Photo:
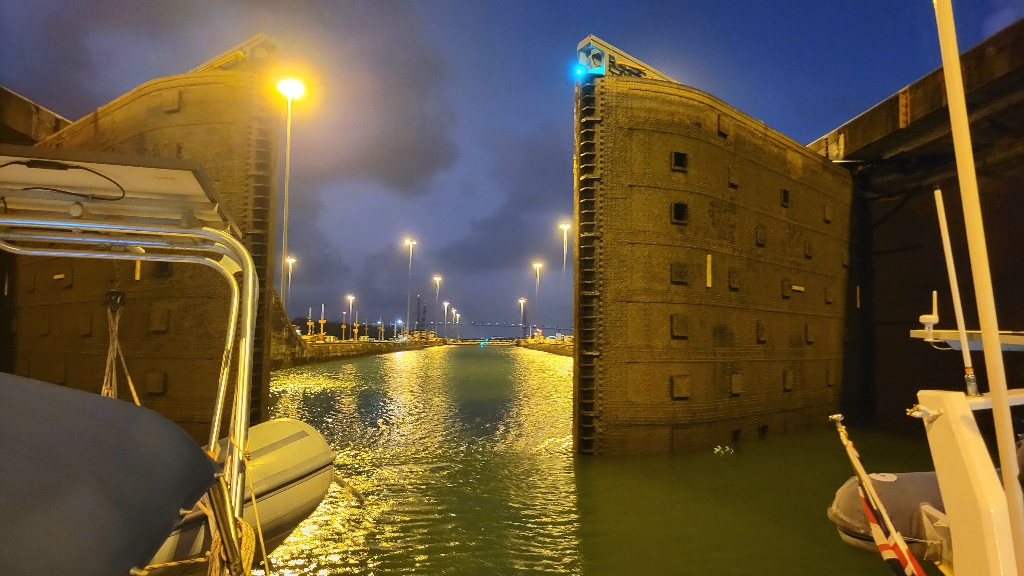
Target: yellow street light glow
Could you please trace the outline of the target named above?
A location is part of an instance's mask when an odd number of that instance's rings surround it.
[[[347,295],[346,297],[349,301],[350,303],[353,302],[355,297],[352,295]]]
[[[567,223],[563,223],[558,227],[564,231],[568,231],[571,227],[571,225]]]
[[[286,258],[286,262],[289,264],[293,264],[297,262],[296,258],[290,256]]]
[[[408,238],[403,242],[407,245],[414,245],[418,243],[414,240],[410,238]]]
[[[543,267],[543,263],[537,262],[536,262],[531,265],[539,272],[539,269]]]
[[[432,279],[436,282],[440,282],[442,279],[443,278],[439,275],[435,275]]]
[[[299,99],[304,95],[305,91],[303,83],[297,79],[293,78],[284,78],[277,84],[277,88],[280,93],[291,100]]]

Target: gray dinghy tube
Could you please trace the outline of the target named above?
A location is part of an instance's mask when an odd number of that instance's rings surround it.
[[[249,453],[248,470],[256,496],[259,516],[268,554],[284,541],[300,523],[318,507],[326,495],[335,477],[334,462],[336,456],[322,435],[311,426],[301,421],[289,419],[276,419],[253,426],[249,431]],[[210,546],[205,514],[194,512],[182,520],[149,564],[158,564],[202,556]],[[152,576],[174,576],[206,573],[206,564],[194,564],[151,570]],[[251,493],[247,484],[245,494],[244,519],[255,528],[255,515],[252,508]],[[262,562],[258,543],[253,566]],[[224,454],[225,440],[222,439],[219,453]]]

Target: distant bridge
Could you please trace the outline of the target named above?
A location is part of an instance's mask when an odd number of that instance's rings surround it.
[[[502,328],[517,329],[521,330],[524,326],[522,324],[514,323],[496,323],[476,322],[472,322],[468,324],[472,326]],[[545,325],[538,325],[530,324],[529,327],[538,328],[545,330],[555,330],[563,332],[571,331],[571,328],[560,327]]]
[[[501,328],[523,330],[523,324],[515,323],[509,323],[470,322],[459,324],[462,326],[484,327],[495,328]],[[546,325],[542,325],[528,324],[527,326],[533,328],[539,328],[545,330],[554,330],[562,332],[572,332],[571,328]],[[441,322],[436,323],[432,322],[427,322],[428,329],[435,329],[439,327],[443,329],[445,325]],[[451,329],[455,325],[450,322],[446,325]]]

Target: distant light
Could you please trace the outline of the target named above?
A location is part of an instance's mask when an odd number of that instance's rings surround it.
[[[347,295],[346,297],[350,302],[351,303],[354,299],[355,297],[352,295]]]
[[[586,66],[580,64],[576,64],[573,68],[574,74],[578,77],[583,76],[587,71]]]
[[[537,262],[536,262],[532,264],[533,267],[539,271],[539,269],[543,267],[543,263]]]
[[[305,91],[303,83],[297,79],[291,78],[287,78],[280,81],[277,85],[278,91],[289,99],[299,99],[304,95]]]
[[[571,227],[571,225],[567,223],[563,223],[558,227],[564,231],[568,231]]]

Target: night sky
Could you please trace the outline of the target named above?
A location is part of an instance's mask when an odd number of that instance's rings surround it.
[[[940,65],[932,4],[928,0],[837,2],[698,1],[682,2],[509,2],[181,1],[112,1],[0,0],[0,83],[73,120],[151,78],[184,72],[256,33],[266,32],[278,46],[278,55],[307,80],[310,96],[295,105],[290,250],[297,257],[289,312],[295,317],[326,301],[329,320],[340,319],[342,297],[354,293],[361,321],[405,317],[407,254],[402,238],[417,238],[412,293],[425,295],[433,319],[433,274],[444,275],[441,296],[460,308],[465,337],[504,333],[469,330],[469,322],[518,322],[520,295],[534,300],[533,260],[547,263],[541,279],[539,319],[545,324],[562,324],[571,314],[570,285],[562,280],[560,223],[572,217],[572,82],[568,74],[579,41],[593,33],[687,85],[704,90],[801,142],[807,144]],[[1024,0],[954,0],[961,49],[966,49],[1024,15]]]

